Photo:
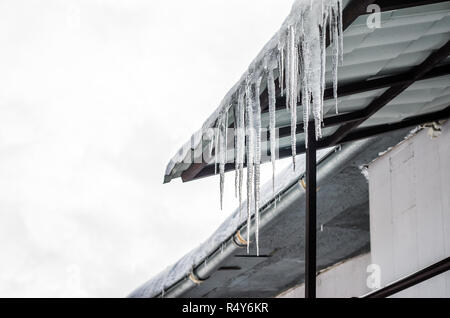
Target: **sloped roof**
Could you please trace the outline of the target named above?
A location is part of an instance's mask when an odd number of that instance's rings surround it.
[[[403,139],[409,129],[396,130],[419,124],[421,120],[433,120],[449,117],[450,93],[450,1],[420,0],[362,1],[345,1],[344,24],[347,28],[344,34],[344,64],[339,70],[339,103],[341,115],[333,115],[333,100],[326,101],[324,138],[318,145],[323,148],[373,135],[378,131],[387,132],[391,126],[397,131],[370,139],[344,144],[342,150],[327,155],[318,166],[318,223],[324,226],[318,236],[318,269],[323,268],[368,249],[369,240],[368,223],[368,198],[366,181],[359,171],[359,166],[371,161],[382,151]],[[262,220],[260,238],[263,257],[254,257],[245,253],[236,242],[236,231],[246,232],[245,220],[235,212],[203,246],[189,254],[172,267],[132,293],[131,297],[148,297],[161,296],[163,291],[170,296],[203,297],[255,297],[272,296],[302,280],[304,273],[303,255],[305,194],[298,182],[303,177],[300,170],[274,195],[266,193],[261,211]],[[202,131],[196,133],[168,164],[165,175],[165,182],[181,176],[184,182],[214,174],[214,166],[205,162],[197,163],[183,162],[186,157],[194,157],[198,152],[197,146],[202,135]],[[279,147],[280,157],[290,156],[290,117],[284,106],[284,98],[277,97],[277,126],[280,130]],[[363,13],[368,3],[378,3],[384,11],[382,15],[382,29],[368,29],[366,22],[367,16],[358,16]],[[262,126],[268,127],[267,91],[261,90]],[[304,139],[300,123],[297,138],[298,149],[304,148]],[[217,109],[206,121],[205,126],[214,125],[218,114]],[[273,46],[274,37],[266,46],[256,60]],[[325,93],[325,99],[332,99],[329,87]],[[234,170],[234,164],[227,164],[226,170]],[[237,85],[226,95],[232,96]],[[418,119],[413,116],[429,114]],[[200,285],[198,279],[204,280]]]
[[[345,115],[364,110],[391,88],[407,81],[413,77],[412,72],[432,55],[447,44],[450,38],[450,1],[404,1],[394,0],[392,1],[375,1],[384,10],[400,7],[404,9],[381,12],[382,27],[370,29],[367,25],[367,15],[359,16],[349,25],[344,34],[344,63],[339,69],[339,104],[340,116],[335,117],[331,88],[325,92],[325,107],[324,112],[325,124],[328,116],[334,123],[325,129],[323,141],[339,130],[339,118],[345,119]],[[450,105],[450,60],[447,53],[444,58],[421,74],[413,84],[408,83],[408,87],[368,119],[361,123],[360,127],[396,122],[415,115],[442,110]],[[196,149],[202,136],[201,129],[193,135],[167,165],[164,179],[166,183],[175,178],[182,177],[183,182],[214,174],[215,170],[212,163],[191,163],[185,158],[193,158],[204,150]],[[278,145],[280,157],[288,156],[290,152],[290,113],[285,107],[285,102],[278,89],[276,125],[280,130]],[[262,127],[268,128],[269,116],[267,109],[267,91],[262,89],[261,98],[262,118]],[[262,58],[266,50],[273,49],[276,38],[274,35],[252,64]],[[297,132],[298,149],[304,148],[303,130],[300,123]],[[204,127],[213,126],[220,110],[216,110],[205,122]],[[331,62],[327,62],[327,87],[331,87]],[[239,85],[240,80],[227,94],[224,100],[232,97]],[[344,17],[351,15],[345,13],[351,11],[352,2],[348,0],[344,12]],[[226,171],[233,170],[234,164],[227,164]],[[227,157],[230,162],[234,159],[232,150]],[[297,113],[301,114],[303,106],[299,105]],[[267,143],[261,147],[268,147]]]

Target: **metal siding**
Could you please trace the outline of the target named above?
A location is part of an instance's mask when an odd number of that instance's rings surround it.
[[[317,279],[317,296],[320,298],[341,298],[358,297],[367,293],[370,291],[366,285],[366,281],[369,274],[365,271],[370,262],[370,253],[368,253],[348,260],[342,263],[336,265],[318,274]],[[304,298],[304,284],[291,289],[277,296],[279,298]]]
[[[444,133],[439,137],[431,140],[426,129],[405,141],[386,154],[377,159],[369,168],[370,182],[371,246],[372,262],[381,266],[383,286],[449,256],[450,236],[450,209],[448,196],[450,179],[450,153],[449,149],[450,139],[450,122],[443,127]],[[450,273],[446,273],[399,293],[394,297],[450,297]]]

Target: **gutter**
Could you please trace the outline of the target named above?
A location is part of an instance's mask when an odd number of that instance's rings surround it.
[[[206,280],[220,267],[221,263],[231,256],[241,248],[245,248],[247,246],[242,244],[242,237],[246,237],[247,233],[246,221],[233,235],[223,242],[223,244],[207,257],[208,262],[203,262],[192,270],[193,271],[172,285],[163,293],[158,294],[153,297],[165,297],[172,298],[181,297],[192,288]],[[346,167],[349,161],[366,149],[370,145],[373,143],[373,137],[368,139],[346,144],[327,155],[318,163],[317,172],[317,186],[323,185]],[[267,224],[280,215],[299,198],[302,204],[305,200],[305,191],[301,184],[304,174],[301,174],[300,178],[290,185],[260,209],[260,230],[264,229]],[[254,235],[254,227],[252,227],[250,234]]]

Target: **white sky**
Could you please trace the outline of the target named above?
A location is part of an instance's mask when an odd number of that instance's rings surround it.
[[[218,177],[183,184],[178,180],[162,185],[165,167],[170,158],[211,113],[264,45],[279,28],[290,10],[293,0],[185,0],[171,1],[125,0],[45,1],[1,0],[0,5],[0,297],[124,296],[205,240],[236,207],[232,174],[228,174],[224,212],[219,210],[219,190]]]

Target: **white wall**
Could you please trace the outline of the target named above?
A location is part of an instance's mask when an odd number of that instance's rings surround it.
[[[381,282],[382,286],[419,270],[443,259],[450,255],[450,205],[449,201],[450,189],[450,123],[444,124],[442,136],[432,139],[427,135],[428,130],[423,130],[392,149],[369,165],[370,218],[372,263],[377,264],[381,267]],[[397,294],[396,297],[450,297],[450,271],[428,281]]]
[[[442,128],[442,133],[439,137],[431,139],[427,130],[422,130],[387,152],[369,165],[370,224],[371,246],[371,253],[362,255],[333,266],[319,274],[317,280],[317,297],[359,297],[371,291],[366,284],[369,275],[366,271],[369,264],[378,264],[381,270],[381,287],[450,256],[450,123],[446,123]],[[450,297],[450,271],[397,294],[392,297]],[[277,297],[283,298],[304,298],[304,285],[302,284],[284,292]]]
[[[317,297],[322,298],[342,298],[357,297],[365,294],[370,291],[366,285],[366,281],[369,274],[365,271],[370,262],[370,253],[359,256],[338,264],[320,273],[317,278]],[[286,291],[278,296],[280,298],[304,298],[304,284],[302,284]]]

